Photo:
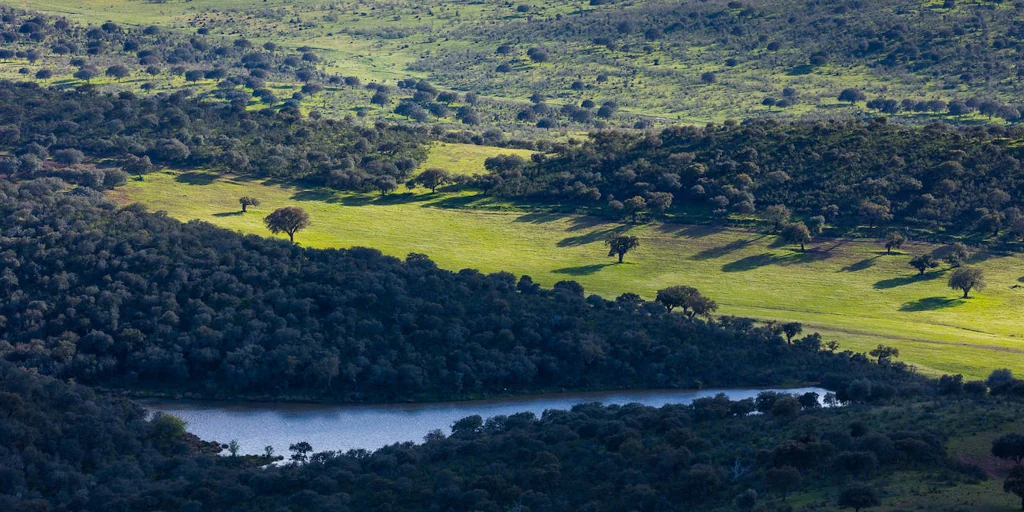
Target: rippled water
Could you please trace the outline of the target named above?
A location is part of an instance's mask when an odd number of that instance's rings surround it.
[[[434,429],[440,429],[448,433],[455,420],[477,414],[484,418],[530,411],[539,416],[547,409],[568,409],[580,403],[599,402],[605,405],[635,403],[658,407],[668,404],[687,404],[698,398],[724,393],[733,401],[753,397],[765,389],[709,389],[696,391],[672,390],[640,391],[622,391],[541,395],[477,401],[408,404],[336,405],[200,402],[152,400],[141,401],[147,409],[173,414],[188,422],[187,430],[206,440],[214,440],[222,443],[237,440],[243,454],[262,454],[265,446],[273,446],[276,454],[286,454],[289,445],[299,441],[309,442],[316,451],[361,448],[371,450],[393,443],[410,441],[421,442],[425,434]],[[823,397],[826,391],[819,388],[775,390],[798,395],[813,390]]]

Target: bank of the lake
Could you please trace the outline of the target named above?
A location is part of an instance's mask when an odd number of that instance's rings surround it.
[[[620,405],[635,403],[656,407],[672,404],[688,404],[694,400],[723,393],[732,400],[750,399],[766,389],[708,389],[693,390],[610,391],[604,392],[550,394],[475,401],[360,405],[332,405],[285,403],[235,403],[152,399],[139,401],[148,409],[178,416],[187,422],[187,430],[203,439],[223,442],[237,440],[243,454],[262,454],[266,446],[273,446],[275,453],[284,454],[292,443],[303,441],[310,443],[316,451],[362,449],[372,450],[398,442],[421,442],[427,433],[438,428],[447,434],[456,420],[477,414],[484,418],[527,412],[540,416],[546,410],[567,410],[580,403],[597,402],[607,405]],[[807,387],[774,390],[798,395],[813,391],[822,396],[828,391],[820,388]]]

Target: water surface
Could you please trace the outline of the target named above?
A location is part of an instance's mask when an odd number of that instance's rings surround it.
[[[439,429],[448,434],[454,421],[477,414],[485,418],[529,411],[539,416],[547,409],[567,410],[580,403],[599,402],[606,405],[636,403],[656,407],[668,404],[687,404],[696,399],[723,393],[733,400],[755,397],[762,389],[707,389],[695,390],[613,391],[606,392],[553,394],[473,401],[405,404],[332,405],[274,403],[233,403],[161,400],[145,400],[141,403],[150,410],[170,413],[188,422],[187,430],[206,440],[214,440],[222,443],[237,440],[243,454],[262,454],[265,446],[273,446],[276,454],[286,454],[289,445],[299,441],[309,442],[315,451],[361,449],[373,450],[392,443],[409,441],[420,442],[429,431]],[[824,397],[825,390],[818,388],[798,388],[794,389],[775,390],[799,395],[811,390]]]

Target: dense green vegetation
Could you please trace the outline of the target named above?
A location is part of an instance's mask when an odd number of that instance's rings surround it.
[[[1006,232],[1012,241],[1024,235],[1024,191],[1021,187],[1020,132],[1019,128],[979,127],[956,129],[938,123],[921,128],[895,125],[878,119],[870,121],[780,123],[768,120],[749,123],[670,128],[658,133],[635,135],[618,132],[599,132],[587,143],[569,147],[532,165],[524,161],[495,168],[496,175],[481,177],[476,182],[496,195],[538,197],[555,203],[604,204],[621,217],[635,219],[638,213],[657,216],[679,210],[705,216],[747,215],[758,212],[774,221],[774,232],[789,219],[790,211],[771,211],[781,204],[806,220],[821,215],[820,225],[880,227],[887,226],[909,227],[925,233],[967,234],[975,230],[979,242]]]
[[[923,506],[930,510],[1014,510],[1015,496],[1002,493],[978,463],[1001,476],[1014,466],[990,456],[1019,457],[1019,445],[1012,436],[993,443],[1002,432],[1019,432],[1020,403],[1000,396],[987,396],[985,383],[965,385],[950,381],[927,390],[944,394],[920,399],[902,399],[897,406],[820,408],[814,394],[796,397],[766,393],[738,403],[719,397],[658,409],[634,405],[607,407],[587,403],[566,411],[547,411],[539,418],[529,413],[483,419],[476,415],[455,422],[451,436],[438,431],[426,434],[424,444],[397,444],[375,451],[321,452],[297,439],[288,465],[254,468],[272,460],[261,457],[218,457],[184,433],[182,422],[166,415],[147,420],[141,407],[121,399],[99,396],[84,386],[38,375],[0,360],[0,432],[0,508],[13,511],[60,510],[245,510],[256,511],[435,510],[444,509],[557,511],[562,510],[791,510],[802,505],[830,511],[850,506],[851,489],[866,489],[867,504]],[[995,390],[1021,381],[993,380]]]
[[[954,121],[1019,120],[1020,3],[982,0],[865,2],[778,0],[751,2],[711,0],[705,2],[544,0],[497,4],[448,0],[328,3],[311,0],[269,0],[255,5],[239,0],[140,2],[129,0],[11,0],[10,4],[44,11],[97,27],[110,19],[126,27],[155,25],[184,42],[198,35],[228,43],[240,37],[259,45],[272,41],[282,54],[301,56],[311,51],[321,60],[300,62],[326,76],[339,75],[387,85],[392,93],[386,106],[370,103],[374,91],[357,91],[319,80],[331,89],[307,104],[338,113],[360,111],[372,118],[411,118],[393,113],[401,98],[413,98],[415,90],[399,91],[398,81],[427,79],[445,90],[477,94],[484,102],[476,106],[481,124],[541,137],[555,127],[572,131],[603,125],[622,127],[681,120],[706,122],[759,116],[826,117],[880,110],[915,121],[941,116]],[[25,66],[32,74],[44,66],[72,79],[65,55],[52,55],[45,46],[35,64],[24,58],[10,60],[4,67],[10,75]],[[139,83],[154,82],[157,87],[179,87],[182,74],[148,77],[131,54],[125,63]],[[458,103],[450,112],[430,119],[452,126],[462,124]],[[299,89],[300,80],[277,82],[282,98]],[[608,119],[599,110],[606,104],[618,113]],[[545,103],[534,109],[527,100],[535,94]],[[117,55],[119,46],[102,55]]]
[[[567,278],[580,282],[588,292],[610,299],[629,291],[653,300],[658,290],[677,284],[693,285],[720,305],[717,313],[786,322],[795,321],[852,351],[868,352],[880,343],[900,347],[903,360],[927,374],[958,373],[980,379],[999,366],[1024,374],[1024,364],[1019,356],[1020,318],[1024,311],[1019,280],[1024,273],[1024,259],[1018,254],[973,247],[962,264],[983,269],[990,286],[965,300],[947,286],[950,247],[912,240],[886,255],[885,239],[817,236],[804,253],[764,229],[654,222],[628,225],[591,216],[536,209],[448,186],[433,194],[422,188],[381,197],[377,193],[357,194],[237,178],[174,172],[155,172],[108,193],[122,205],[137,201],[185,222],[196,218],[235,231],[269,237],[262,218],[279,207],[297,205],[310,213],[312,224],[295,238],[304,247],[331,248],[371,246],[400,259],[411,253],[426,254],[444,270],[471,268],[487,273],[503,271],[529,276],[547,288]],[[620,266],[608,254],[604,239],[620,232],[640,237],[641,245]],[[920,256],[930,256],[937,266],[920,275],[909,263]],[[250,194],[264,203],[242,215],[237,199]]]
[[[62,182],[50,179],[3,185],[2,232],[8,240],[2,284],[8,298],[0,307],[5,330],[0,343],[0,356],[43,373],[90,384],[163,390],[182,389],[209,396],[268,395],[330,396],[340,400],[434,399],[559,389],[765,385],[783,382],[818,382],[826,373],[873,375],[866,357],[823,350],[821,337],[812,334],[788,344],[777,330],[732,317],[706,321],[668,313],[662,305],[627,293],[612,301],[589,295],[574,281],[560,281],[550,290],[507,273],[452,272],[440,270],[425,256],[412,254],[403,262],[370,249],[331,250],[303,249],[284,242],[235,235],[204,223],[182,224],[163,215],[147,214],[138,205],[120,209],[87,188],[65,191]]]

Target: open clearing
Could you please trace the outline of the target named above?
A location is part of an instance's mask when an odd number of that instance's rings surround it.
[[[976,254],[969,263],[984,268],[990,287],[966,301],[947,287],[944,267],[920,277],[907,264],[912,255],[934,249],[930,245],[910,243],[899,254],[887,255],[876,240],[825,240],[810,244],[803,254],[767,234],[728,228],[666,224],[629,226],[581,216],[524,211],[472,193],[430,194],[421,189],[385,197],[298,188],[196,172],[182,173],[168,171],[147,175],[145,181],[133,180],[112,194],[121,202],[137,201],[182,220],[201,219],[232,230],[270,236],[261,219],[274,208],[298,204],[310,213],[313,225],[296,236],[297,242],[310,247],[368,246],[401,258],[411,252],[425,253],[447,269],[475,268],[485,272],[505,271],[530,276],[547,287],[560,280],[577,280],[590,292],[610,298],[631,290],[650,299],[659,288],[677,284],[693,285],[720,303],[719,313],[798,322],[840,342],[842,348],[866,352],[881,342],[899,347],[903,358],[928,373],[961,373],[970,378],[984,378],[993,368],[1006,367],[1024,374],[1024,329],[1019,322],[1024,310],[1024,288],[1019,286],[1024,269],[1021,255]],[[642,238],[642,246],[619,266],[608,256],[603,242],[610,234],[629,232]],[[256,196],[264,203],[245,214],[239,213],[238,196]]]

